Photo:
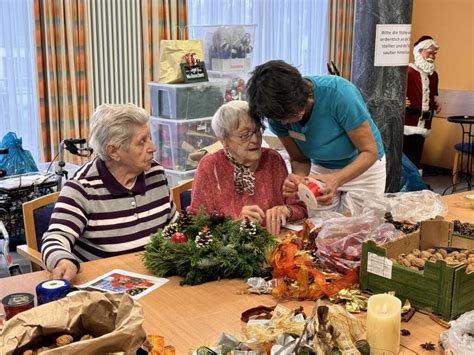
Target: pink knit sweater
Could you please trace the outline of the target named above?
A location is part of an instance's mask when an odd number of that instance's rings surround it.
[[[233,177],[234,168],[227,159],[223,150],[204,156],[201,160],[196,172],[192,188],[192,201],[187,210],[191,213],[196,214],[202,205],[207,213],[215,211],[229,216],[234,219],[238,219],[243,206],[250,205],[258,205],[264,212],[268,209],[277,205],[286,205],[293,210],[291,221],[301,220],[307,216],[306,207],[302,202],[294,198],[283,198],[282,193],[282,185],[288,174],[284,161],[278,152],[266,148],[262,148],[261,160],[255,174],[255,193],[252,197],[244,193],[240,194],[235,191]]]

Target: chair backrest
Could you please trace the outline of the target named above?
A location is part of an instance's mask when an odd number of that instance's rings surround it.
[[[41,247],[41,239],[43,234],[47,231],[52,212],[54,208],[54,204],[58,199],[60,192],[55,192],[48,195],[42,196],[33,200],[23,203],[22,208],[24,221],[26,242],[28,247],[33,249],[39,251]]]
[[[193,181],[192,179],[177,185],[170,189],[170,194],[178,212],[180,212],[191,204],[191,190]]]

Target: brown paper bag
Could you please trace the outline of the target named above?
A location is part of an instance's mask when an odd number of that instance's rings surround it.
[[[181,71],[180,65],[183,61],[183,56],[189,53],[196,53],[197,58],[202,61],[204,60],[203,40],[161,40],[160,45],[160,50],[159,77],[158,82],[163,83],[182,83],[184,80]]]
[[[95,337],[89,340],[76,341],[68,345],[46,351],[44,355],[94,354],[119,353],[134,354],[146,341],[146,335],[142,325],[144,319],[142,306],[127,294],[116,294],[84,291],[64,298],[54,302],[48,303],[18,314],[5,323],[4,327],[0,334],[0,354],[5,355],[16,354],[32,348],[31,344],[43,342],[48,338],[48,343],[53,343],[58,336],[64,334],[71,334],[75,339],[85,334],[89,334]]]

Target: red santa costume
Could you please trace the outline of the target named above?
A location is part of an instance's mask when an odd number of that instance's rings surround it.
[[[408,69],[407,89],[406,96],[410,102],[410,106],[406,107],[404,127],[404,134],[403,151],[412,162],[419,168],[425,139],[431,132],[431,127],[432,117],[437,105],[435,99],[438,94],[438,75],[435,69],[435,65],[433,61],[428,61],[422,57],[420,50],[427,49],[431,47],[438,49],[439,45],[429,36],[422,36],[419,40],[415,42],[413,51],[415,60],[415,63],[410,63]]]

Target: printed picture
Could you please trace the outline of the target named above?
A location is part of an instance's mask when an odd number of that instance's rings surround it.
[[[85,284],[77,286],[77,288],[107,292],[126,293],[130,294],[133,298],[138,299],[156,289],[166,283],[168,280],[164,278],[160,278],[128,272],[123,270],[112,270],[112,271],[93,280]]]

